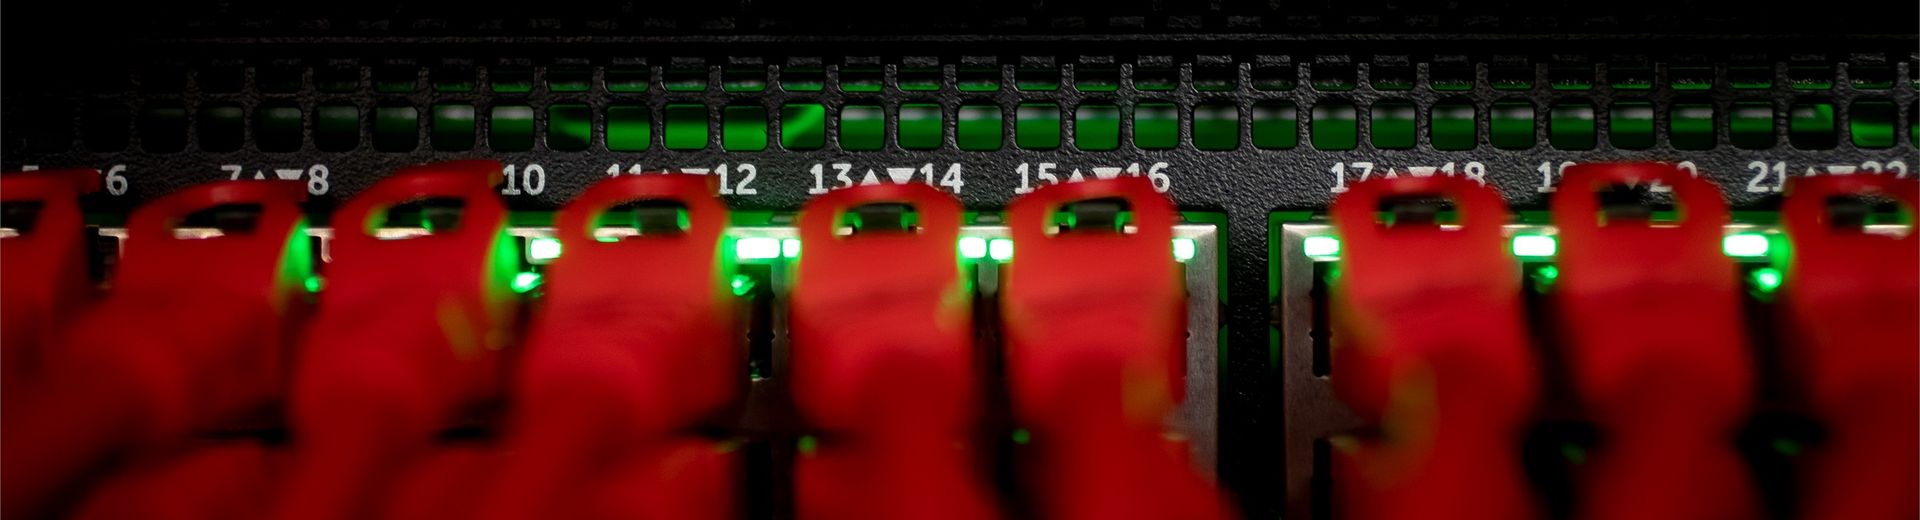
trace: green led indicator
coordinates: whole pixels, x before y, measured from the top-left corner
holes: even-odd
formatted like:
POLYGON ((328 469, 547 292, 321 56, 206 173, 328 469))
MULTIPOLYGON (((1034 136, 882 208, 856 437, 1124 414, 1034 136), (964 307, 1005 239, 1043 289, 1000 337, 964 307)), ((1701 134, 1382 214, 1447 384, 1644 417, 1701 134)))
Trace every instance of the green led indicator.
POLYGON ((801 240, 793 238, 782 239, 780 243, 781 247, 781 256, 788 258, 796 258, 800 255, 801 247, 801 240))
POLYGON ((1002 262, 1008 261, 1012 258, 1014 250, 1014 245, 1011 239, 994 239, 988 242, 988 256, 994 260, 1002 262))
POLYGON ((1024 445, 1031 443, 1031 434, 1027 429, 1021 428, 1013 431, 1011 435, 1011 439, 1015 444, 1024 445))
POLYGON ((307 277, 304 281, 304 287, 307 292, 312 293, 319 293, 324 287, 324 279, 316 275, 307 277))
POLYGON ((751 277, 744 275, 735 275, 730 282, 730 286, 732 293, 736 296, 744 296, 752 292, 755 287, 756 283, 751 277))
POLYGON ((542 283, 542 274, 531 272, 521 272, 516 274, 511 283, 512 290, 517 293, 526 293, 531 291, 537 287, 542 283))
POLYGON ((1546 265, 1535 269, 1533 273, 1533 278, 1536 285, 1536 290, 1544 291, 1549 288, 1556 282, 1560 272, 1556 266, 1546 265))
POLYGON ((1580 445, 1572 443, 1563 443, 1560 450, 1564 459, 1575 465, 1583 465, 1587 460, 1587 450, 1580 445))
POLYGON ((1738 257, 1764 257, 1769 253, 1770 243, 1766 235, 1754 233, 1740 233, 1725 236, 1722 243, 1723 251, 1727 256, 1738 257))
POLYGON ((1557 251, 1557 242, 1554 237, 1545 235, 1518 235, 1512 238, 1511 249, 1514 255, 1522 257, 1550 257, 1555 255, 1557 251))
POLYGON ((1797 456, 1801 454, 1803 450, 1802 445, 1794 439, 1778 438, 1771 441, 1771 447, 1778 453, 1788 456, 1797 456))
POLYGON ((1193 239, 1183 238, 1174 238, 1172 242, 1173 255, 1176 261, 1181 262, 1186 262, 1193 259, 1196 255, 1197 251, 1197 244, 1193 239))
POLYGON ((1341 244, 1339 239, 1331 236, 1313 236, 1304 238, 1302 248, 1305 255, 1312 258, 1325 259, 1335 258, 1341 252, 1341 244))
POLYGON ((531 264, 546 264, 559 257, 562 250, 562 244, 557 238, 547 237, 537 237, 529 240, 527 247, 527 255, 531 264))
POLYGON ((742 238, 736 241, 736 256, 741 259, 766 259, 777 258, 781 255, 782 245, 780 239, 761 237, 753 237, 751 238, 742 238))
POLYGON ((961 256, 968 259, 978 259, 985 258, 988 254, 989 245, 987 239, 980 237, 962 237, 959 241, 958 246, 958 250, 961 256))
POLYGON ((816 438, 812 436, 801 436, 797 442, 797 448, 799 452, 805 455, 811 455, 816 451, 818 442, 816 438))
POLYGON ((1754 270, 1749 276, 1752 283, 1762 294, 1770 294, 1779 288, 1784 280, 1783 275, 1779 270, 1768 267, 1754 270))

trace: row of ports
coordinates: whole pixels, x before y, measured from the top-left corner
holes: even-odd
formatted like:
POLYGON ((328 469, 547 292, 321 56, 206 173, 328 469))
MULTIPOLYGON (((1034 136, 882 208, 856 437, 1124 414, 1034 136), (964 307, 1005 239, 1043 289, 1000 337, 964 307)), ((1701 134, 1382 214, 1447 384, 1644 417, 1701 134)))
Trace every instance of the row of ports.
MULTIPOLYGON (((654 85, 667 92, 702 92, 717 86, 724 92, 762 92, 774 87, 789 92, 933 92, 949 88, 961 92, 994 92, 1008 85, 1019 91, 1048 92, 1067 88, 1086 93, 1114 92, 1125 88, 1144 92, 1175 91, 1185 80, 1196 91, 1232 91, 1243 83, 1261 91, 1287 91, 1298 87, 1304 74, 1308 87, 1321 92, 1345 92, 1364 85, 1380 91, 1412 90, 1419 84, 1439 92, 1471 90, 1476 83, 1476 68, 1485 68, 1485 85, 1497 91, 1531 90, 1543 67, 1547 85, 1554 90, 1591 90, 1598 84, 1617 90, 1653 90, 1657 84, 1678 92, 1711 90, 1723 74, 1727 87, 1736 90, 1764 90, 1775 86, 1776 68, 1759 63, 1723 65, 1675 63, 1607 62, 1603 82, 1595 63, 1477 63, 1461 59, 1414 64, 1403 60, 1366 62, 1336 61, 1301 64, 1264 59, 1244 67, 1232 62, 1176 63, 1169 59, 1152 59, 1131 63, 1085 63, 1062 65, 927 65, 923 64, 759 65, 710 66, 696 62, 649 67, 645 65, 499 66, 324 65, 308 68, 295 65, 244 65, 160 66, 140 72, 142 89, 152 92, 182 92, 190 82, 205 94, 245 92, 251 71, 252 89, 261 93, 296 93, 310 84, 315 93, 347 93, 365 90, 389 95, 425 91, 452 93, 484 91, 500 94, 525 94, 541 90, 558 93, 602 90, 612 93, 648 92, 654 85)), ((1794 63, 1783 66, 1790 88, 1809 91, 1832 89, 1839 73, 1831 63, 1794 63)), ((1886 63, 1852 63, 1845 69, 1847 82, 1855 89, 1889 89, 1897 85, 1896 68, 1886 63)))
MULTIPOLYGON (((1422 146, 1451 152, 1477 149, 1528 150, 1544 146, 1558 150, 1592 150, 1604 143, 1619 149, 1650 149, 1662 141, 1679 150, 1708 150, 1723 145, 1761 151, 1784 145, 1801 150, 1834 149, 1845 139, 1855 148, 1882 149, 1897 145, 1899 106, 1889 99, 1858 99, 1840 111, 1832 101, 1806 100, 1783 106, 1764 100, 1736 100, 1728 104, 1680 99, 1664 107, 1649 101, 1623 99, 1601 106, 1582 100, 1557 101, 1544 108, 1526 100, 1503 100, 1481 105, 1465 100, 1441 100, 1429 106, 1389 98, 1366 105, 1327 99, 1305 108, 1288 101, 1260 101, 1244 107, 1230 102, 1207 102, 1192 106, 1152 100, 1126 104, 1089 100, 1067 108, 1057 103, 1024 102, 1010 107, 984 102, 947 107, 931 101, 882 105, 852 100, 833 108, 823 103, 789 103, 772 110, 762 105, 667 104, 657 107, 616 102, 600 107, 570 101, 544 105, 446 103, 429 106, 322 104, 308 112, 294 104, 206 104, 191 111, 179 104, 155 100, 142 108, 136 122, 120 104, 90 105, 81 118, 83 148, 96 152, 124 151, 136 135, 141 151, 172 154, 189 148, 222 154, 251 146, 265 152, 324 151, 411 152, 417 150, 519 152, 533 150, 639 152, 649 150, 755 152, 771 150, 950 150, 971 151, 1076 149, 1082 151, 1198 149, 1208 151, 1293 149, 1304 144, 1316 150, 1411 149, 1422 146)), ((66 151, 73 146, 72 111, 55 104, 33 109, 36 127, 29 141, 36 152, 66 151)), ((1920 139, 1920 133, 1908 128, 1909 139, 1920 139)), ((1908 127, 1920 122, 1909 114, 1908 127)))

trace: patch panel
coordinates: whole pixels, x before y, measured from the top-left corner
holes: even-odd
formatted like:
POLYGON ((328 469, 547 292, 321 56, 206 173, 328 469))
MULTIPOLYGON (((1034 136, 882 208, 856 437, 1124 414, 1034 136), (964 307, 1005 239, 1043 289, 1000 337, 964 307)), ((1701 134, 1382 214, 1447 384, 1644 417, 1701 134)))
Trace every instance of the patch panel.
MULTIPOLYGON (((514 3, 480 6, 413 0, 273 4, 172 0, 135 5, 47 4, 7 19, 0 105, 0 171, 92 170, 72 208, 90 230, 46 262, 65 268, 30 287, 128 298, 123 276, 141 260, 132 215, 160 200, 236 181, 297 186, 314 275, 275 280, 271 303, 299 308, 384 286, 375 274, 421 285, 455 269, 486 273, 486 290, 444 283, 466 306, 516 306, 513 341, 573 344, 613 359, 636 354, 593 335, 638 334, 651 320, 601 311, 679 303, 690 291, 643 292, 649 285, 710 278, 703 262, 627 262, 568 279, 565 266, 602 249, 564 231, 563 208, 602 186, 650 184, 664 173, 697 175, 729 216, 715 253, 729 262, 709 285, 730 311, 711 320, 741 343, 739 413, 662 436, 657 423, 614 423, 609 398, 700 409, 697 358, 642 362, 590 392, 564 393, 571 366, 544 353, 541 408, 565 442, 511 441, 555 465, 531 468, 581 490, 626 490, 550 516, 596 516, 596 506, 669 517, 787 518, 825 506, 845 517, 979 517, 982 493, 1022 518, 1211 516, 1214 504, 1185 491, 1190 467, 1244 518, 1391 518, 1397 506, 1448 519, 1447 505, 1409 506, 1440 495, 1476 498, 1475 518, 1501 517, 1495 487, 1459 477, 1402 490, 1349 479, 1355 446, 1402 448, 1380 434, 1405 431, 1351 388, 1353 360, 1324 354, 1390 331, 1430 340, 1461 333, 1526 344, 1541 395, 1520 384, 1490 395, 1545 403, 1501 417, 1477 441, 1523 431, 1521 441, 1466 443, 1491 461, 1520 446, 1520 495, 1552 518, 1649 518, 1708 501, 1588 513, 1596 483, 1567 478, 1603 465, 1618 417, 1595 418, 1566 403, 1592 371, 1563 357, 1597 350, 1561 344, 1560 302, 1581 283, 1582 239, 1550 212, 1578 188, 1569 173, 1614 163, 1664 163, 1717 189, 1732 218, 1717 230, 1715 260, 1731 260, 1743 328, 1695 343, 1746 341, 1756 352, 1687 366, 1701 375, 1832 362, 1815 335, 1904 325, 1877 296, 1851 292, 1805 307, 1789 296, 1807 277, 1778 258, 1809 252, 1788 216, 1804 189, 1847 177, 1912 183, 1920 142, 1913 3, 1872 0, 1768 9, 1716 0, 1592 3, 1493 0, 1356 2, 995 0, 903 8, 870 0, 514 3), (990 351, 1071 330, 1074 339, 1130 346, 1165 329, 1186 331, 1181 386, 1142 380, 1136 390, 1183 387, 1189 399, 1171 409, 1142 397, 1140 418, 1015 416, 1001 374, 985 379, 994 412, 961 445, 983 450, 985 491, 897 467, 951 467, 953 458, 876 454, 956 433, 930 428, 911 435, 852 420, 829 432, 795 428, 864 401, 789 386, 799 337, 860 331, 934 344, 967 334, 990 351), (803 207, 855 193, 925 191, 961 209, 957 235, 935 246, 870 249, 818 288, 890 287, 916 303, 952 260, 971 308, 936 301, 925 316, 890 303, 870 312, 800 311, 801 265, 841 243, 801 237, 803 207), (493 254, 407 254, 354 276, 351 229, 333 215, 418 166, 479 159, 499 162, 480 215, 499 202, 504 233, 493 254), (1381 187, 1461 180, 1492 192, 1509 208, 1497 245, 1377 248, 1335 223, 1335 207, 1381 187), (1166 241, 1067 260, 1019 234, 1012 210, 1022 199, 1119 181, 1148 185, 1179 212, 1166 241), (1412 317, 1370 321, 1355 296, 1457 301, 1417 290, 1460 278, 1465 257, 1514 267, 1470 279, 1490 304, 1418 305, 1457 327, 1419 327, 1412 317), (1167 293, 1157 271, 1080 287, 1064 305, 1010 292, 1010 277, 1091 280, 1171 254, 1187 312, 1143 312, 1167 293), (938 248, 941 269, 882 284, 886 267, 938 248), (1124 433, 1062 447, 1060 432, 1095 424, 1124 433), (683 462, 681 482, 638 469, 641 460, 683 462), (688 398, 658 402, 638 381, 669 381, 688 398), (798 482, 821 480, 887 499, 853 500, 798 482), (1520 309, 1516 326, 1489 325, 1487 306, 1520 309), (850 436, 897 443, 849 456, 850 436), (1036 480, 1102 483, 1032 493, 1036 480), (715 482, 732 479, 740 501, 714 500, 715 482), (571 304, 586 309, 555 320, 538 309, 571 304), (569 297, 621 287, 597 306, 569 297), (639 454, 618 439, 665 439, 639 454), (833 466, 911 460, 866 472, 833 466), (569 466, 599 452, 605 471, 569 466), (1099 453, 1156 453, 1152 458, 1104 460, 1099 453), (836 461, 792 470, 807 455, 836 461)), ((1736 443, 1764 517, 1785 520, 1861 499, 1897 476, 1812 464, 1832 420, 1774 399, 1812 395, 1764 372, 1736 443)), ((246 482, 227 491, 265 497, 281 475, 253 472, 301 437, 292 427, 240 434, 266 440, 114 465, 101 505, 205 495, 211 482, 246 482)), ((485 451, 503 440, 479 421, 445 429, 430 463, 408 471, 389 517, 523 517, 537 491, 482 490, 475 500, 446 500, 469 474, 497 474, 485 451)), ((411 324, 458 322, 483 337, 495 329, 393 298, 387 334, 365 331, 343 345, 473 343, 411 331, 411 324)), ((1668 180, 1602 194, 1611 216, 1675 221, 1689 206, 1668 180)), ((446 235, 447 200, 407 201, 375 233, 390 246, 446 235)), ((67 207, 9 200, 0 207, 1 266, 19 266, 39 214, 67 207)), ((1884 199, 1841 198, 1830 216, 1873 233, 1903 234, 1913 220, 1884 199)), ((921 368, 841 376, 888 385, 874 403, 966 387, 921 368)), ((1698 305, 1589 328, 1623 346, 1695 325, 1668 316, 1701 313, 1698 305)), ((621 208, 599 237, 632 244, 673 219, 659 207, 621 208)), ((141 330, 148 340, 203 317, 164 318, 199 306, 160 305, 88 334, 141 330)), ((1377 216, 1459 226, 1459 208, 1396 200, 1377 216)), ((238 217, 224 210, 178 222, 180 235, 218 243, 238 217)), ((1583 315, 1620 316, 1725 288, 1670 289, 1642 305, 1589 305, 1583 315)), ((6 326, 7 347, 67 322, 66 301, 45 295, 44 327, 6 326)), ((240 320, 238 311, 205 320, 200 331, 256 331, 319 318, 240 320)), ((196 285, 146 280, 177 298, 201 298, 244 277, 238 271, 196 285)), ((871 416, 939 422, 953 415, 897 404, 871 416)), ((1103 203, 1075 209, 1101 226, 1136 216, 1103 203)), ((463 394, 407 404, 437 413, 475 403, 463 394)), ((1658 478, 1718 464, 1681 452, 1658 478)), ((161 515, 104 506, 59 516, 118 518, 161 515)), ((1658 254, 1615 259, 1615 274, 1641 273, 1658 254)), ((886 228, 924 215, 867 208, 886 228)), ((1829 279, 1881 269, 1862 263, 1816 270, 1829 279)), ((384 388, 414 379, 386 376, 344 388, 384 388)), ((414 424, 429 413, 394 413, 389 425, 414 424)), ((18 271, 7 271, 0 288, 27 287, 18 271)), ((971 360, 997 371, 1012 355, 971 360)), ((32 366, 8 353, 0 372, 32 366)), ((1669 406, 1699 392, 1658 393, 1669 406)), ((328 483, 312 493, 359 493, 328 483)))

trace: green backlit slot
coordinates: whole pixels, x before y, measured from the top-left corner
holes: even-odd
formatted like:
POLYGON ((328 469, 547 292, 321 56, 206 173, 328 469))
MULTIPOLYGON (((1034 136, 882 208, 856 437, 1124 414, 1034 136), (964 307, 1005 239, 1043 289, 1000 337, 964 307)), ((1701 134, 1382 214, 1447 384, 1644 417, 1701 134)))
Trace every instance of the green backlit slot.
POLYGON ((705 91, 708 87, 708 69, 703 66, 678 66, 663 69, 664 85, 667 91, 674 92, 696 92, 705 91))
POLYGON ((1849 125, 1853 143, 1859 148, 1889 148, 1895 143, 1895 106, 1892 102, 1876 100, 1864 100, 1853 103, 1850 112, 1849 125))
POLYGON ((766 89, 768 73, 766 66, 748 66, 725 67, 722 72, 722 90, 729 92, 761 92, 766 89))
POLYGON ((1369 82, 1376 90, 1391 91, 1411 90, 1415 83, 1416 74, 1412 67, 1404 65, 1393 65, 1374 63, 1369 70, 1369 82))
POLYGON ((1837 126, 1833 104, 1826 102, 1803 102, 1793 105, 1789 114, 1789 141, 1794 148, 1804 150, 1821 150, 1834 148, 1837 143, 1837 126))
POLYGON ((142 148, 150 152, 177 152, 185 148, 188 132, 186 110, 177 104, 150 104, 143 110, 139 123, 142 142, 142 148))
POLYGON ((845 66, 840 69, 839 79, 840 89, 844 92, 878 92, 882 90, 884 81, 884 70, 874 66, 845 66))
POLYGON ((1694 91, 1711 89, 1713 85, 1713 68, 1704 66, 1669 66, 1668 72, 1671 89, 1681 91, 1694 91))
POLYGON ((606 109, 606 137, 608 149, 614 151, 644 151, 650 147, 651 133, 651 115, 647 106, 615 105, 606 109))
POLYGON ((1196 91, 1228 91, 1236 88, 1238 68, 1224 64, 1196 64, 1191 68, 1193 86, 1196 91))
POLYGON ((1135 147, 1142 149, 1170 149, 1178 146, 1179 136, 1179 113, 1176 105, 1164 102, 1144 102, 1136 105, 1133 122, 1135 147))
POLYGON ((1382 149, 1410 149, 1416 144, 1416 107, 1409 101, 1382 101, 1374 104, 1370 111, 1370 136, 1374 147, 1382 149))
MULTIPOLYGON (((324 66, 315 68, 313 72, 313 79, 314 87, 317 91, 332 93, 344 93, 357 91, 361 84, 360 68, 352 66, 324 66)), ((154 79, 150 77, 146 79, 150 82, 154 79)))
POLYGON ((1439 150, 1471 150, 1477 145, 1476 109, 1469 101, 1447 101, 1435 105, 1430 114, 1430 138, 1432 146, 1439 150))
POLYGON ((1548 126, 1549 143, 1553 148, 1563 150, 1592 150, 1596 143, 1596 131, 1594 109, 1591 104, 1583 102, 1557 104, 1550 110, 1548 126))
POLYGON ((1432 89, 1438 91, 1466 91, 1472 88, 1474 80, 1474 70, 1472 66, 1464 63, 1431 63, 1429 67, 1429 84, 1432 89))
POLYGON ((410 106, 377 107, 374 113, 373 142, 375 149, 384 152, 411 152, 418 146, 419 121, 418 110, 410 106))
POLYGON ((533 81, 533 75, 531 70, 520 68, 493 68, 488 71, 492 90, 497 93, 526 93, 532 91, 533 81))
POLYGON ((781 148, 792 150, 812 150, 821 148, 825 141, 826 117, 825 107, 817 103, 795 103, 782 106, 781 118, 781 148))
POLYGON ((475 109, 472 105, 462 104, 443 104, 432 107, 431 129, 431 144, 434 149, 444 151, 466 151, 472 149, 476 143, 475 109))
POLYGON ((1058 69, 1054 67, 1022 67, 1015 70, 1015 85, 1018 90, 1025 91, 1053 91, 1058 89, 1060 84, 1060 78, 1058 69))
POLYGON ((898 119, 897 138, 900 148, 914 150, 938 149, 942 143, 944 123, 941 105, 926 103, 905 103, 900 106, 898 119))
POLYGON ((1239 111, 1237 106, 1224 103, 1208 103, 1194 107, 1192 118, 1192 135, 1194 147, 1203 150, 1232 150, 1238 148, 1240 138, 1239 111))
POLYGON ((768 144, 767 115, 765 107, 755 105, 725 106, 722 123, 722 147, 728 151, 763 151, 768 144))
POLYGON ((1788 67, 1790 86, 1797 90, 1827 90, 1832 88, 1832 82, 1835 72, 1831 65, 1793 65, 1788 67))
POLYGON ((419 83, 419 68, 406 66, 385 66, 374 68, 374 90, 381 93, 406 93, 415 91, 419 83))
POLYGON ((1535 145, 1535 107, 1529 101, 1501 101, 1493 104, 1490 110, 1489 141, 1495 148, 1506 149, 1529 149, 1535 145))
POLYGON ((1290 149, 1298 145, 1297 107, 1291 102, 1263 102, 1254 106, 1252 110, 1251 130, 1253 145, 1260 149, 1290 149))
POLYGON ((471 67, 458 66, 447 66, 434 69, 430 74, 429 80, 434 91, 439 92, 471 92, 474 87, 474 76, 475 72, 471 67))
POLYGON ((991 92, 999 90, 1000 84, 1000 69, 996 67, 960 67, 956 72, 956 88, 963 92, 991 92))
POLYGON ((973 151, 991 151, 1000 149, 1003 135, 1003 115, 1000 107, 991 105, 963 105, 958 111, 956 130, 956 141, 961 149, 973 151))
POLYGON ((1894 71, 1890 66, 1881 65, 1851 64, 1848 68, 1849 80, 1856 89, 1878 90, 1891 88, 1894 83, 1894 71))
POLYGON ((1076 147, 1081 150, 1092 151, 1104 151, 1117 149, 1120 136, 1120 111, 1118 107, 1110 104, 1082 104, 1077 110, 1074 118, 1075 126, 1074 137, 1076 147))
POLYGON ((578 151, 587 149, 591 142, 592 132, 591 111, 589 107, 583 104, 573 103, 569 104, 556 104, 549 107, 549 123, 547 127, 547 148, 556 151, 578 151))
POLYGON ((1519 91, 1531 89, 1533 85, 1534 75, 1533 67, 1527 64, 1491 65, 1488 71, 1488 81, 1492 89, 1506 91, 1519 91))
POLYGON ((1016 115, 1015 142, 1020 149, 1034 149, 1047 150, 1059 148, 1061 139, 1061 129, 1060 112, 1057 106, 1051 103, 1027 103, 1019 106, 1016 115))
POLYGON ((305 81, 303 68, 295 65, 285 64, 263 64, 255 67, 255 75, 254 82, 255 88, 264 93, 294 93, 299 91, 305 81))
POLYGON ((1075 67, 1075 89, 1082 92, 1112 92, 1117 90, 1119 85, 1119 68, 1109 65, 1081 65, 1075 67))
POLYGON ((644 92, 648 91, 649 71, 644 67, 633 67, 629 68, 608 68, 604 73, 604 79, 607 90, 611 92, 644 92))
POLYGON ((490 149, 497 152, 517 152, 531 150, 533 142, 534 112, 530 106, 496 106, 491 110, 488 136, 490 149))
POLYGON ((1311 138, 1314 148, 1321 150, 1351 150, 1357 146, 1357 110, 1350 102, 1328 101, 1313 107, 1311 113, 1311 138))
POLYGON ((709 118, 706 105, 686 104, 668 104, 665 109, 665 124, 663 134, 665 148, 672 150, 699 150, 706 148, 709 137, 709 118))
POLYGON ((1770 67, 1758 66, 1730 66, 1728 70, 1729 81, 1733 89, 1767 89, 1773 86, 1773 71, 1770 67))
POLYGON ((1730 107, 1729 122, 1729 134, 1731 143, 1736 147, 1744 149, 1768 149, 1774 144, 1773 130, 1774 122, 1774 112, 1772 103, 1761 101, 1744 101, 1735 103, 1730 107))
POLYGON ((256 133, 255 140, 257 145, 263 152, 291 152, 299 149, 303 138, 304 115, 300 107, 289 105, 263 106, 258 109, 255 129, 256 133))
POLYGON ((199 150, 211 152, 228 152, 238 150, 244 139, 245 126, 244 110, 239 105, 221 105, 202 108, 197 127, 199 150))
POLYGON ((875 105, 851 105, 843 107, 841 112, 839 142, 842 149, 849 150, 878 150, 884 146, 885 119, 882 107, 875 105))
POLYGON ((1616 90, 1650 90, 1653 84, 1654 72, 1650 66, 1643 64, 1610 64, 1607 70, 1611 83, 1616 90))
POLYGON ((1357 74, 1355 65, 1349 62, 1341 63, 1316 63, 1311 65, 1308 70, 1311 84, 1314 90, 1326 92, 1340 92, 1353 90, 1357 83, 1355 79, 1357 74))
POLYGON ((898 87, 901 91, 916 92, 925 92, 936 91, 940 89, 942 71, 941 67, 899 67, 897 71, 896 82, 898 87))
POLYGON ((1654 110, 1651 102, 1641 101, 1621 101, 1614 104, 1610 112, 1610 138, 1615 147, 1623 149, 1650 149, 1654 143, 1654 110))
POLYGON ((817 92, 824 89, 824 71, 818 67, 786 67, 781 70, 780 83, 783 90, 794 92, 817 92))
POLYGON ((549 90, 553 92, 582 92, 587 91, 591 88, 592 73, 590 69, 578 67, 557 67, 546 70, 546 82, 549 90))
POLYGON ((1714 118, 1715 110, 1712 104, 1696 103, 1681 103, 1673 106, 1670 114, 1670 123, 1669 127, 1671 143, 1675 149, 1690 150, 1701 150, 1713 148, 1714 142, 1714 118))
POLYGON ((1548 66, 1549 82, 1552 89, 1560 91, 1583 90, 1590 90, 1593 84, 1594 68, 1591 64, 1583 63, 1555 63, 1548 66))
POLYGON ((1178 85, 1178 71, 1173 68, 1159 65, 1147 66, 1135 65, 1131 81, 1136 90, 1145 91, 1171 91, 1178 85))
POLYGON ((350 151, 358 147, 360 134, 359 108, 349 105, 323 105, 316 108, 316 119, 314 131, 314 141, 317 148, 323 151, 334 152, 350 151))

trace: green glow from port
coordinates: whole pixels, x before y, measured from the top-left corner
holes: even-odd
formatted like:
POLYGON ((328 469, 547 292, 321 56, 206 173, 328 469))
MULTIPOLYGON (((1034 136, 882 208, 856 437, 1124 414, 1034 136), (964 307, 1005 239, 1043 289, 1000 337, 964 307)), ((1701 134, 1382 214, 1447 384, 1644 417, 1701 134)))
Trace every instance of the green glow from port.
POLYGON ((1173 255, 1176 261, 1184 263, 1193 259, 1197 253, 1197 244, 1193 239, 1183 238, 1174 238, 1172 242, 1173 255))
POLYGON ((996 261, 1004 262, 1008 261, 1013 257, 1014 247, 1013 241, 1009 239, 993 239, 988 242, 988 256, 996 261))
POLYGON ((989 247, 987 239, 980 237, 963 237, 959 239, 958 248, 959 253, 963 258, 972 259, 981 259, 987 256, 989 247))
POLYGON ((1776 452, 1786 456, 1797 456, 1801 454, 1803 450, 1802 445, 1794 439, 1778 438, 1771 441, 1771 446, 1776 452))
POLYGON ((1538 268, 1533 271, 1533 278, 1536 286, 1536 290, 1544 291, 1552 286, 1557 280, 1560 273, 1557 267, 1552 265, 1546 265, 1538 268))
POLYGON ((1754 270, 1749 276, 1751 281, 1755 288, 1763 294, 1769 294, 1775 291, 1781 286, 1784 281, 1783 275, 1779 270, 1769 267, 1754 270))
POLYGON ((781 255, 787 258, 796 258, 800 255, 801 249, 801 240, 793 238, 782 239, 780 243, 781 255))
POLYGON ((732 293, 736 296, 744 296, 752 292, 756 285, 755 281, 750 276, 744 275, 734 275, 730 282, 730 286, 732 293))
POLYGON ((1313 236, 1304 238, 1302 245, 1302 249, 1305 255, 1312 258, 1323 259, 1337 258, 1341 250, 1341 243, 1338 238, 1330 236, 1313 236))
POLYGON ((800 453, 804 455, 812 455, 817 449, 818 440, 812 436, 801 436, 797 442, 797 448, 800 453))
POLYGON ((1583 447, 1577 444, 1571 443, 1563 443, 1560 450, 1563 457, 1566 460, 1575 465, 1583 465, 1587 460, 1587 450, 1583 447))
POLYGON ((307 292, 312 293, 319 293, 324 287, 324 279, 316 275, 307 277, 304 281, 304 287, 307 292))
POLYGON ((782 245, 779 239, 763 237, 738 238, 735 245, 736 256, 741 259, 766 259, 777 258, 781 256, 782 245))
POLYGON ((1769 239, 1765 234, 1751 233, 1739 233, 1725 236, 1722 243, 1723 251, 1727 256, 1736 257, 1767 257, 1770 247, 1769 239))
POLYGON ((517 293, 527 293, 538 287, 542 282, 542 274, 531 272, 520 272, 513 277, 511 284, 512 290, 517 293))
POLYGON ((1553 257, 1557 251, 1557 241, 1554 237, 1545 235, 1517 235, 1512 238, 1511 249, 1514 255, 1522 257, 1553 257))
POLYGON ((529 240, 527 247, 527 256, 531 264, 546 264, 559 257, 562 251, 562 244, 557 238, 547 237, 537 237, 529 240))
POLYGON ((1031 434, 1027 429, 1021 428, 1013 431, 1011 435, 1011 439, 1015 444, 1024 445, 1031 443, 1031 434))

